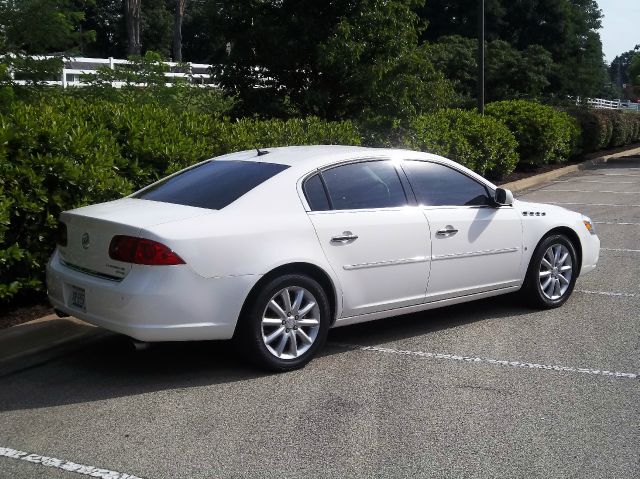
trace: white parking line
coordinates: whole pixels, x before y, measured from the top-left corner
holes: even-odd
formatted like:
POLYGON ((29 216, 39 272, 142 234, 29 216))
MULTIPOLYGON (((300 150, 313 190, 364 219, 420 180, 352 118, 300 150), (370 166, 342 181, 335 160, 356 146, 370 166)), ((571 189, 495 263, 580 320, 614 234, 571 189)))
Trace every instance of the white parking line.
POLYGON ((551 371, 576 373, 614 377, 632 379, 636 379, 640 376, 635 373, 628 373, 588 368, 581 368, 514 361, 446 354, 417 351, 393 349, 374 346, 363 346, 351 344, 330 343, 335 345, 360 351, 365 351, 408 356, 440 360, 447 360, 480 364, 488 364, 520 368, 527 368, 551 371))
POLYGON ((556 189, 550 190, 546 189, 542 189, 538 191, 542 191, 546 193, 557 192, 570 192, 589 193, 593 194, 594 193, 598 193, 621 194, 629 194, 640 195, 640 192, 613 191, 607 190, 592 191, 590 190, 582 190, 560 189, 556 189))
POLYGON ((26 452, 0 446, 0 457, 5 457, 13 459, 25 461, 47 467, 51 467, 92 477, 106 479, 141 479, 140 477, 125 473, 75 463, 61 459, 26 452))
POLYGON ((570 202, 545 202, 549 204, 560 205, 573 205, 596 206, 600 206, 623 207, 640 207, 640 205, 632 204, 627 205, 623 204, 614 204, 598 203, 592 204, 592 203, 570 202))
POLYGON ((598 291, 584 290, 576 289, 578 290, 574 290, 574 292, 586 294, 591 294, 608 296, 619 297, 635 297, 639 295, 635 293, 612 292, 606 291, 598 291))
POLYGON ((640 223, 626 222, 600 222, 596 221, 593 223, 597 224, 612 225, 625 225, 640 226, 640 223))
POLYGON ((580 177, 572 179, 564 180, 554 180, 553 183, 570 183, 568 182, 577 183, 590 183, 611 184, 638 184, 638 181, 607 181, 593 180, 589 180, 581 179, 585 177, 580 177))
POLYGON ((599 249, 602 251, 608 251, 627 252, 640 252, 640 250, 638 249, 634 249, 614 248, 603 248, 603 247, 599 249))

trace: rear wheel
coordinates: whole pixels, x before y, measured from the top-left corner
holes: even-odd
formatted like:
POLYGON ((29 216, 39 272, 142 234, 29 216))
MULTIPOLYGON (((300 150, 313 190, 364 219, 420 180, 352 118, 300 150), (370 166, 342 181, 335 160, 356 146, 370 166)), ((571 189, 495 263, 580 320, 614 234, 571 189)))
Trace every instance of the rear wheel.
POLYGON ((238 339, 244 343, 245 350, 251 360, 259 367, 274 371, 287 371, 303 367, 309 362, 325 342, 328 330, 330 315, 328 299, 322 287, 312 278, 302 275, 287 275, 271 280, 254 297, 241 320, 238 339))
POLYGON ((577 258, 574 246, 566 236, 557 234, 544 238, 537 247, 532 257, 523 288, 523 293, 530 304, 534 307, 544 309, 559 307, 566 301, 573 291, 578 271, 577 258))

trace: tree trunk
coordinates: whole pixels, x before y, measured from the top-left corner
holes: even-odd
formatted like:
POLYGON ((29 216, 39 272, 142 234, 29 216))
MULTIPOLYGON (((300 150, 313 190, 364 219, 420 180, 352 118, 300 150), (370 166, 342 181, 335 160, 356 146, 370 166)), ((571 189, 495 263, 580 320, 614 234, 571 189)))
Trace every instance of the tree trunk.
POLYGON ((181 32, 185 8, 186 0, 176 0, 174 23, 173 40, 173 55, 174 61, 178 62, 182 61, 182 32, 181 32))
POLYGON ((128 55, 141 55, 140 30, 140 22, 141 0, 125 0, 125 14, 127 34, 128 41, 127 52, 128 55))

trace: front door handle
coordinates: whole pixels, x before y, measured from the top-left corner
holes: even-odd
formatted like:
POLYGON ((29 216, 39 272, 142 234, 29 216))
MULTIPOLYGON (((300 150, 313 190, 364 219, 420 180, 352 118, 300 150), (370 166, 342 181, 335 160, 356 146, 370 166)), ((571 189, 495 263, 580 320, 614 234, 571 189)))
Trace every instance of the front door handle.
POLYGON ((331 242, 334 243, 339 243, 344 244, 358 239, 358 235, 353 234, 351 231, 345 231, 340 235, 334 236, 331 238, 331 242))
POLYGON ((455 235, 458 231, 458 229, 456 229, 452 226, 451 225, 447 225, 444 229, 441 229, 436 232, 437 237, 438 236, 445 237, 449 237, 455 235))

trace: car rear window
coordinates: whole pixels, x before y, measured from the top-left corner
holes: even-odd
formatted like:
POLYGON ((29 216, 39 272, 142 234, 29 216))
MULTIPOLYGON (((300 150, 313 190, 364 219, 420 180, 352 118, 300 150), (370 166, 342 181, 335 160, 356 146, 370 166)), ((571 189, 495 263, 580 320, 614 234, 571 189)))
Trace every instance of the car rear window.
POLYGON ((166 179, 133 195, 136 198, 218 210, 225 207, 268 179, 288 168, 287 165, 261 162, 213 160, 182 172, 166 179))

